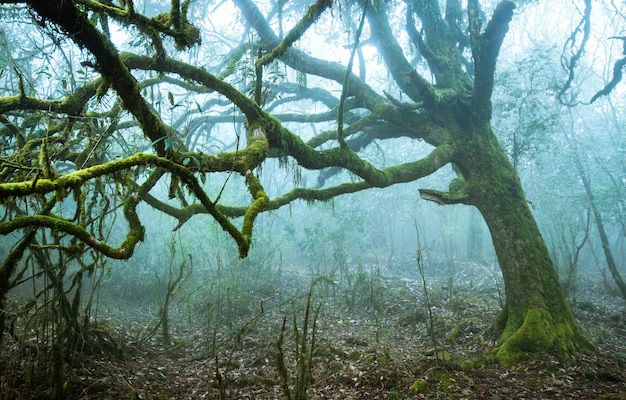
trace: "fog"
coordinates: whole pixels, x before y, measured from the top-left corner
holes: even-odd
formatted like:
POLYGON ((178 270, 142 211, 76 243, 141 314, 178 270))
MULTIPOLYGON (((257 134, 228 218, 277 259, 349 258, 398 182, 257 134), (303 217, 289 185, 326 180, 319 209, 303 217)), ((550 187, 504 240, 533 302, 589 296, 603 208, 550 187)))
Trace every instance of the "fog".
POLYGON ((510 23, 490 18, 510 5, 487 2, 469 12, 457 2, 416 1, 311 3, 251 1, 74 1, 0 3, 0 178, 0 322, 0 398, 263 399, 328 399, 490 398, 579 398, 626 391, 625 348, 626 182, 625 92, 620 76, 626 20, 614 2, 519 1, 510 23), (533 301, 513 328, 515 297, 546 298, 547 332, 556 332, 554 341, 523 347, 514 357, 498 350, 512 337, 542 330, 522 323, 534 309, 533 301), (482 101, 481 60, 491 54, 498 63, 482 101), (479 155, 497 151, 505 153, 510 180, 497 180, 500 165, 479 155), (474 154, 469 141, 495 134, 497 149, 474 154), (499 23, 503 27, 501 48, 484 53, 497 39, 478 43, 499 23), (560 341, 552 322, 563 316, 575 338, 560 341), (66 18, 71 7, 90 26, 76 31, 66 18), (553 271, 563 293, 547 294, 553 271), (532 381, 544 371, 556 381, 532 381), (388 28, 394 42, 380 43, 388 28), (552 262, 541 261, 544 246, 552 262), (563 297, 566 311, 554 305, 563 297))

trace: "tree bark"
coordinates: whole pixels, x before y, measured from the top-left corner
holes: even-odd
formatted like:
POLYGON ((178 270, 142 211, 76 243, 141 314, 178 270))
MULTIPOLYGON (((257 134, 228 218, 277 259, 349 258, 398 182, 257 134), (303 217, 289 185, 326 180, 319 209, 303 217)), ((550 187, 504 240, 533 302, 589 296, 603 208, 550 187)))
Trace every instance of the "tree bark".
POLYGON ((474 19, 479 9, 477 1, 469 1, 470 39, 476 74, 474 78, 470 102, 449 103, 450 113, 456 120, 456 128, 445 118, 441 123, 449 125, 454 153, 451 158, 458 175, 451 183, 448 192, 420 190, 421 197, 443 204, 461 203, 475 206, 481 213, 489 229, 505 285, 506 304, 494 326, 500 345, 495 356, 501 364, 511 364, 521 359, 546 353, 557 355, 571 354, 580 351, 591 351, 593 347, 580 331, 569 308, 548 250, 528 205, 517 173, 497 139, 491 127, 492 106, 491 101, 496 63, 500 48, 513 14, 514 4, 507 0, 500 2, 486 28, 481 33, 479 21, 474 19))
POLYGON ((476 206, 487 223, 504 280, 506 299, 506 304, 494 326, 500 345, 495 356, 498 362, 507 366, 531 355, 546 353, 560 355, 591 351, 593 347, 578 328, 566 300, 550 255, 526 200, 516 171, 488 125, 473 131, 459 153, 457 160, 465 182, 455 191, 445 193, 423 190, 422 195, 438 197, 440 203, 446 204, 459 202, 476 206))

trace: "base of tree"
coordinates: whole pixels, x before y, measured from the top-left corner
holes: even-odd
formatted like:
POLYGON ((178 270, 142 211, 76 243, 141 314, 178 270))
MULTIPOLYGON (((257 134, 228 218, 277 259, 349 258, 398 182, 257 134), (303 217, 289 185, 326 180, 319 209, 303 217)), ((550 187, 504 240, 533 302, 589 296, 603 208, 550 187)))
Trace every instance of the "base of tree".
POLYGON ((515 318, 507 318, 508 313, 505 307, 496 325, 504 328, 498 340, 501 344, 497 350, 495 357, 496 361, 502 365, 507 366, 521 361, 539 357, 546 353, 556 356, 565 356, 577 353, 594 353, 594 347, 582 333, 573 321, 566 317, 556 320, 545 309, 538 307, 528 309, 520 324, 515 318))

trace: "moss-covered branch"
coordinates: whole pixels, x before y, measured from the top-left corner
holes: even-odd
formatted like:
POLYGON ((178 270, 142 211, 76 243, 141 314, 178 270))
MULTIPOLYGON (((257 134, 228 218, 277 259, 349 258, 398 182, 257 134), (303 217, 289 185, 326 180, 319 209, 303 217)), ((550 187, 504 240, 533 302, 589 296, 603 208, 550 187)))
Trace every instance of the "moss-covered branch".
MULTIPOLYGON (((257 212, 275 210, 299 199, 307 201, 325 201, 341 195, 353 193, 375 187, 376 186, 364 180, 355 182, 341 184, 333 187, 321 189, 305 188, 296 188, 267 202, 263 197, 265 193, 260 186, 256 186, 254 178, 249 184, 254 184, 249 189, 256 201, 258 200, 256 208, 218 205, 220 212, 232 218, 244 216, 248 213, 256 216, 257 212)), ((380 172, 390 177, 383 183, 379 181, 377 187, 384 187, 416 180, 431 174, 449 162, 452 154, 451 146, 443 145, 432 152, 426 157, 420 160, 386 168, 380 172)), ((192 204, 180 209, 170 206, 149 195, 143 199, 149 204, 159 210, 168 214, 179 220, 179 227, 193 215, 207 213, 207 209, 201 204, 192 204)))
POLYGON ((480 121, 490 122, 492 113, 491 96, 493 91, 494 79, 497 58, 499 54, 502 43, 508 30, 509 24, 513 16, 515 5, 512 1, 506 0, 499 3, 494 12, 494 13, 485 30, 478 39, 472 39, 472 53, 474 58, 476 75, 474 82, 474 87, 472 99, 473 116, 480 121))
POLYGON ((26 196, 34 194, 44 194, 60 190, 68 189, 79 186, 92 179, 139 166, 152 166, 162 168, 182 178, 193 176, 192 170, 181 164, 186 157, 197 157, 199 165, 195 167, 205 172, 224 171, 234 170, 243 173, 251 167, 256 167, 265 156, 263 144, 259 142, 258 146, 236 152, 219 154, 214 156, 210 155, 190 153, 177 154, 177 159, 181 160, 180 164, 170 159, 150 154, 139 153, 120 160, 115 160, 102 164, 79 170, 51 179, 37 178, 27 181, 12 183, 0 183, 0 201, 12 196, 26 196))
MULTIPOLYGON (((135 166, 154 166, 168 171, 179 178, 192 191, 203 207, 204 212, 210 214, 220 225, 237 242, 241 256, 246 257, 249 248, 253 222, 259 212, 263 210, 263 204, 267 202, 267 197, 262 190, 251 178, 247 176, 251 192, 255 200, 247 214, 244 226, 247 230, 245 235, 237 229, 209 198, 196 178, 189 169, 168 159, 149 154, 137 154, 127 158, 84 169, 53 179, 37 179, 25 182, 0 184, 0 199, 5 199, 10 196, 26 196, 36 193, 43 194, 79 186, 91 179, 128 169, 135 166)), ((112 258, 127 258, 131 256, 137 242, 143 239, 143 228, 135 210, 136 205, 156 182, 149 180, 126 202, 124 214, 130 226, 130 231, 125 241, 116 249, 97 239, 84 228, 67 220, 51 216, 30 216, 18 218, 0 225, 0 234, 6 234, 22 228, 31 227, 45 227, 65 232, 76 237, 96 250, 112 258)), ((255 154, 268 148, 258 143, 252 150, 255 154)), ((243 161, 244 166, 249 162, 243 161)), ((250 159, 257 159, 252 155, 250 159)))
POLYGON ((269 199, 262 186, 252 171, 248 171, 245 175, 246 183, 253 198, 254 202, 249 206, 244 215, 244 219, 242 227, 242 235, 246 240, 250 241, 252 237, 252 231, 254 222, 257 216, 262 212, 267 210, 269 205, 269 199))
POLYGON ((53 216, 45 215, 36 215, 20 217, 14 219, 7 222, 0 223, 0 234, 5 235, 23 228, 47 228, 66 233, 71 235, 77 238, 95 250, 109 257, 119 259, 127 259, 131 257, 134 251, 135 245, 144 238, 144 230, 134 210, 134 205, 126 205, 124 213, 129 221, 130 226, 130 230, 126 238, 117 249, 113 247, 95 237, 84 228, 67 220, 53 216))
POLYGON ((432 201, 440 205, 461 204, 467 204, 467 195, 462 192, 445 192, 436 190, 424 189, 419 189, 420 197, 425 200, 432 201))
MULTIPOLYGON (((459 95, 465 95, 471 88, 470 78, 464 69, 466 62, 462 52, 466 38, 458 25, 460 18, 458 10, 459 6, 447 2, 445 20, 438 0, 409 0, 407 2, 421 22, 421 34, 413 35, 420 53, 427 61, 430 71, 434 75, 437 87, 451 89, 459 95)), ((414 23, 410 17, 406 23, 414 23)))
POLYGON ((298 22, 287 34, 280 44, 277 45, 270 53, 265 55, 257 60, 256 64, 260 66, 264 66, 269 64, 276 59, 282 57, 292 45, 296 41, 305 33, 307 29, 313 25, 319 18, 324 11, 332 5, 332 0, 318 0, 308 8, 306 13, 298 22))
POLYGON ((420 160, 389 167, 381 171, 384 175, 391 177, 383 183, 379 181, 377 186, 367 181, 361 181, 341 184, 333 187, 320 189, 296 188, 289 192, 270 201, 267 209, 276 209, 285 205, 297 199, 301 199, 307 201, 324 201, 345 194, 353 193, 375 187, 386 187, 396 184, 410 182, 429 175, 437 170, 450 161, 451 153, 451 148, 445 144, 434 150, 426 157, 420 160))
MULTIPOLYGON (((368 13, 368 20, 372 29, 372 35, 375 39, 375 43, 396 83, 413 101, 423 105, 427 109, 432 112, 438 112, 458 103, 457 98, 465 95, 465 89, 468 85, 467 77, 462 73, 454 75, 458 82, 454 83, 449 79, 438 78, 437 86, 432 85, 428 80, 418 73, 405 57, 401 47, 398 43, 396 37, 392 31, 384 7, 380 7, 368 13)), ((428 61, 433 65, 440 63, 453 64, 458 62, 453 59, 449 60, 440 60, 432 59, 428 61)), ((442 29, 446 24, 431 24, 430 29, 442 29)), ((438 38, 440 48, 447 44, 442 38, 438 38)), ((454 49, 455 42, 447 45, 454 49)), ((459 73, 460 68, 458 67, 453 70, 459 73)), ((443 66, 434 69, 444 70, 443 66)), ((431 36, 436 35, 430 31, 431 36)))
POLYGON ((27 3, 45 20, 57 24, 67 33, 70 38, 80 46, 88 49, 96 57, 98 70, 116 91, 123 101, 125 108, 131 112, 140 123, 145 134, 152 142, 157 153, 163 156, 166 152, 164 138, 168 137, 168 128, 160 119, 141 95, 138 83, 121 61, 118 53, 108 38, 97 30, 95 26, 90 22, 87 15, 76 7, 72 1, 52 0, 34 0, 27 3))
MULTIPOLYGON (((173 38, 178 49, 183 49, 188 48, 200 43, 201 39, 199 30, 188 22, 186 15, 181 9, 179 0, 173 0, 170 12, 166 14, 159 14, 153 18, 149 18, 141 14, 136 13, 133 7, 123 8, 97 1, 87 0, 77 0, 76 3, 84 5, 85 8, 96 13, 106 15, 125 26, 134 26, 153 40, 155 35, 159 33, 169 36, 173 38)), ((132 0, 128 2, 132 4, 132 0)))
POLYGON ((18 95, 5 97, 0 97, 0 114, 4 114, 11 111, 22 110, 38 110, 70 115, 76 115, 80 113, 89 99, 95 95, 98 87, 102 83, 102 79, 95 79, 75 91, 70 95, 60 100, 54 100, 42 99, 34 97, 18 95))

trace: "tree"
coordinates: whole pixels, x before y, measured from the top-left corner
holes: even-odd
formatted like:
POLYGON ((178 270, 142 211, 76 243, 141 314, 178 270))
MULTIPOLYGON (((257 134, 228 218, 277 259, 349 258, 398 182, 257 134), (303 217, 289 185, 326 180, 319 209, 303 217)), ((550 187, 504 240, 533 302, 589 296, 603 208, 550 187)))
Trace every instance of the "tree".
MULTIPOLYGON (((568 354, 593 348, 577 328, 564 296, 546 246, 528 206, 518 175, 491 128, 492 96, 497 58, 515 8, 511 0, 500 1, 487 22, 478 0, 470 0, 465 11, 458 0, 448 0, 443 11, 438 0, 407 0, 403 2, 333 2, 319 0, 303 11, 298 4, 233 1, 241 18, 231 17, 224 31, 202 32, 199 28, 211 15, 187 1, 173 0, 166 10, 152 17, 138 12, 132 1, 53 0, 7 1, 1 3, 27 4, 38 30, 55 46, 72 41, 79 49, 83 74, 90 79, 72 79, 77 65, 68 58, 66 76, 52 98, 37 97, 16 67, 17 91, 0 99, 5 138, 0 194, 8 217, 0 225, 0 233, 24 232, 0 270, 0 293, 4 299, 17 264, 32 241, 43 241, 42 232, 51 232, 60 251, 78 253, 90 248, 111 258, 130 258, 137 243, 143 239, 143 225, 136 208, 143 202, 178 219, 180 226, 197 213, 210 214, 237 243, 241 257, 248 255, 255 218, 262 212, 281 207, 297 199, 322 201, 344 194, 418 180, 452 164, 456 176, 445 190, 420 189, 421 198, 441 204, 464 204, 477 207, 489 227, 505 284, 507 303, 494 326, 500 344, 495 358, 507 364, 536 353, 568 354), (311 56, 297 46, 315 25, 333 26, 336 11, 349 34, 347 66, 311 56), (319 187, 297 186, 270 199, 255 171, 273 159, 310 170, 327 169, 319 187), (379 141, 399 138, 424 141, 429 149, 426 156, 388 167, 377 166, 359 155, 379 141), (222 172, 241 176, 252 201, 246 206, 223 205, 222 190, 211 197, 205 176, 222 172), (112 202, 122 208, 129 230, 118 248, 103 240, 102 221, 109 213, 98 214, 98 202, 112 202), (385 90, 374 85, 365 58, 373 48, 394 83, 385 90), (137 35, 132 52, 119 52, 113 44, 112 27, 130 29, 137 35), (345 169, 354 179, 325 187, 330 176, 345 169), (169 199, 178 199, 177 206, 159 196, 159 186, 169 176, 169 199), (194 58, 193 53, 202 38, 221 37, 194 58), (214 127, 230 123, 229 147, 214 127), (224 63, 211 63, 210 49, 227 54, 224 63), (297 134, 303 125, 309 127, 307 140, 297 134), (107 146, 121 154, 112 160, 106 153, 107 146), (398 40, 401 28, 407 33, 408 45, 398 40), (74 212, 69 216, 60 212, 70 204, 74 212), (355 56, 359 65, 359 75, 352 72, 355 56), (244 217, 239 228, 232 219, 244 217), (416 56, 412 62, 406 57, 411 50, 416 56), (283 25, 294 25, 285 35, 283 25), (133 154, 142 145, 148 150, 133 154), (229 49, 222 36, 229 35, 229 49)), ((331 28, 326 39, 329 47, 336 33, 331 28)), ((29 15, 18 7, 23 22, 29 15)))

